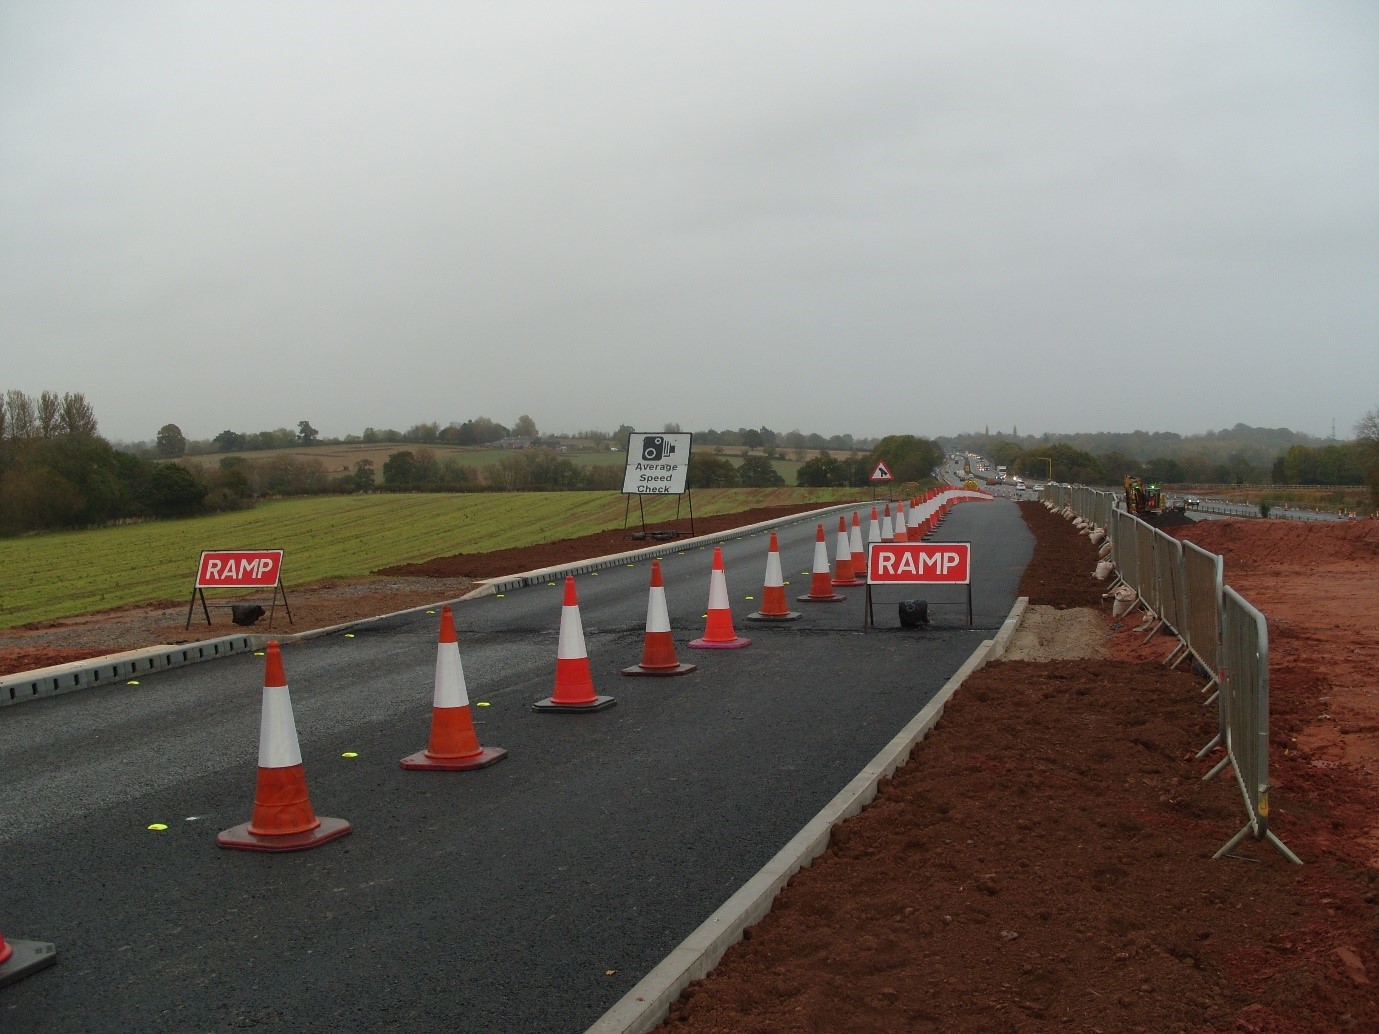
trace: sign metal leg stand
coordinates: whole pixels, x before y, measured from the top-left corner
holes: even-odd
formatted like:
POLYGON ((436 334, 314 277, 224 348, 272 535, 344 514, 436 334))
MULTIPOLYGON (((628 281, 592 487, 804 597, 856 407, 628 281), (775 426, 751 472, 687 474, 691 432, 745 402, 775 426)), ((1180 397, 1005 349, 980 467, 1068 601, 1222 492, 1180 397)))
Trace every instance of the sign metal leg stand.
POLYGON ((189 610, 184 630, 189 630, 194 607, 198 596, 200 596, 201 602, 207 625, 211 624, 208 607, 205 599, 203 590, 198 588, 193 590, 189 604, 189 610))

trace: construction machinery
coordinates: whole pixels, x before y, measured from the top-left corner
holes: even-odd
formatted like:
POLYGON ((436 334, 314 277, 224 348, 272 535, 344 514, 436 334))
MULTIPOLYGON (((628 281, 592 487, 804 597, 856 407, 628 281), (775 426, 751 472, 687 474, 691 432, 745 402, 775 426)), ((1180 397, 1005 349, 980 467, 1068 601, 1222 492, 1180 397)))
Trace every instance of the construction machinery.
POLYGON ((1158 513, 1164 509, 1164 493, 1157 485, 1151 484, 1146 486, 1140 477, 1127 474, 1124 478, 1125 502, 1127 512, 1134 515, 1141 515, 1158 513))

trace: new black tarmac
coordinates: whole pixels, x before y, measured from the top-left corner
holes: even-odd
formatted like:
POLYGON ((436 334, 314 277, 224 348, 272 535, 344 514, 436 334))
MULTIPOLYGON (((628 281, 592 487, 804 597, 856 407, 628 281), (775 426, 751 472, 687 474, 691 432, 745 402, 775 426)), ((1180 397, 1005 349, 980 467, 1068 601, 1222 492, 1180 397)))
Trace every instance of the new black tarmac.
MULTIPOLYGON (((217 849, 214 835, 252 812, 263 660, 238 657, 144 677, 141 684, 53 697, 1 712, 0 919, 7 934, 57 943, 58 965, 0 991, 0 1031, 412 1030, 562 1032, 585 1030, 783 846, 921 709, 1009 611, 1033 541, 1011 502, 958 505, 935 537, 973 543, 975 629, 968 630, 962 590, 915 587, 876 593, 877 629, 862 631, 863 589, 849 589, 846 604, 800 604, 802 619, 783 625, 750 624, 753 645, 738 651, 691 651, 685 644, 702 633, 713 549, 688 543, 661 560, 677 652, 700 669, 679 679, 624 679, 617 673, 641 655, 650 562, 578 576, 580 610, 596 689, 619 702, 600 714, 548 715, 530 709, 552 690, 563 579, 463 603, 454 609, 461 654, 481 743, 508 749, 505 763, 475 773, 403 772, 397 762, 427 742, 438 615, 415 614, 283 648, 312 801, 319 814, 348 818, 353 835, 306 853, 264 856, 217 849), (901 631, 894 604, 907 595, 930 599, 931 628, 901 631)), ((769 538, 764 530, 722 544, 734 621, 757 608, 769 538)), ((778 529, 785 579, 807 587, 817 522, 806 520, 778 529)))

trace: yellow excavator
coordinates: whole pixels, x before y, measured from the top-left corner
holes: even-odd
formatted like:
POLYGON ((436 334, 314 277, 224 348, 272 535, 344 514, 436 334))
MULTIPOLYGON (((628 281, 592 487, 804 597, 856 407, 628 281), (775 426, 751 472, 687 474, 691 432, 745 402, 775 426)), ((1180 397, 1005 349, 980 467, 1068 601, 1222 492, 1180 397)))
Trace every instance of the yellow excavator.
POLYGON ((1151 484, 1146 486, 1140 477, 1127 474, 1124 478, 1125 501, 1127 512, 1134 515, 1152 514, 1162 511, 1164 507, 1164 493, 1157 485, 1151 484))

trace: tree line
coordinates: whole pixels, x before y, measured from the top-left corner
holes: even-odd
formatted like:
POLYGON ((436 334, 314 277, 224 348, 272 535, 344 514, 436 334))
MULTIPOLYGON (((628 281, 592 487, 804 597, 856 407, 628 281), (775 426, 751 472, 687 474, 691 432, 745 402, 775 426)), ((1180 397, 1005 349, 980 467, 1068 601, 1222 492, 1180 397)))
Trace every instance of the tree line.
MULTIPOLYGON (((123 450, 163 458, 290 449, 320 445, 363 444, 395 444, 481 446, 516 439, 553 447, 568 439, 585 441, 597 447, 606 443, 624 448, 635 428, 623 423, 614 431, 590 429, 566 433, 547 433, 544 441, 531 415, 523 414, 510 427, 485 416, 447 423, 421 422, 403 431, 366 427, 362 433, 335 438, 323 438, 307 419, 298 422, 296 431, 286 427, 250 432, 227 429, 206 440, 189 440, 178 425, 171 422, 160 427, 152 442, 122 443, 123 450)), ((758 428, 712 429, 694 432, 697 447, 738 447, 761 451, 769 457, 791 455, 803 461, 805 452, 824 450, 850 452, 871 450, 877 440, 845 434, 824 435, 793 430, 781 433, 763 425, 758 428)), ((681 431, 678 424, 666 424, 663 430, 681 431)))
POLYGON ((1097 457, 1116 456, 1146 464, 1153 460, 1172 459, 1200 466, 1250 466, 1267 474, 1273 461, 1295 444, 1317 449, 1327 444, 1327 440, 1284 428, 1255 427, 1238 422, 1232 427, 1190 435, 1167 432, 1104 432, 1063 434, 1021 435, 1015 427, 1009 432, 987 430, 944 437, 941 441, 951 449, 991 455, 991 449, 1001 443, 1014 443, 1025 451, 1047 449, 1060 444, 1097 457))
POLYGON ((1379 409, 1358 423, 1356 439, 1346 442, 1328 442, 1314 446, 1294 444, 1267 463, 1256 463, 1237 453, 1217 462, 1196 453, 1173 458, 1157 457, 1144 461, 1113 450, 1098 456, 1062 442, 1049 446, 1024 447, 1015 441, 995 439, 980 451, 994 462, 1023 477, 1100 486, 1119 486, 1128 474, 1162 485, 1187 484, 1307 486, 1368 486, 1375 503, 1379 502, 1379 409))
MULTIPOLYGON (((378 470, 370 459, 357 460, 352 469, 330 469, 309 454, 227 455, 212 467, 184 460, 197 451, 174 424, 161 427, 152 447, 116 448, 99 435, 95 412, 82 394, 45 391, 36 396, 8 390, 0 403, 0 534, 89 526, 123 520, 186 516, 249 506, 263 497, 380 491, 619 491, 624 477, 620 464, 578 464, 555 448, 524 448, 482 465, 464 464, 459 455, 431 450, 428 443, 486 444, 515 436, 539 442, 534 421, 525 414, 510 428, 483 417, 450 425, 418 424, 403 432, 365 430, 374 439, 410 446, 392 452, 378 470)), ((1113 450, 1097 455, 1070 444, 996 435, 968 445, 1023 476, 1097 485, 1118 485, 1126 473, 1162 483, 1366 484, 1379 505, 1379 410, 1375 409, 1357 424, 1354 442, 1293 443, 1265 464, 1236 453, 1217 461, 1195 454, 1142 459, 1113 450)), ((687 474, 690 488, 784 486, 785 480, 772 462, 790 448, 818 450, 796 469, 796 486, 866 488, 878 463, 884 461, 899 484, 924 482, 957 440, 936 441, 912 435, 892 435, 878 440, 782 434, 763 428, 697 432, 687 474), (734 458, 723 451, 731 446, 761 451, 734 458)), ((253 440, 273 449, 317 443, 319 433, 304 419, 295 432, 284 429, 247 436, 227 430, 211 441, 212 450, 253 440)), ((577 436, 623 449, 633 429, 625 424, 609 434, 586 430, 577 436)))
MULTIPOLYGON (((0 534, 95 526, 118 521, 188 516, 245 507, 264 497, 384 491, 501 491, 620 490, 624 472, 620 464, 579 464, 552 448, 517 449, 493 463, 471 465, 422 445, 393 452, 378 470, 371 459, 360 459, 349 470, 328 470, 324 463, 307 455, 282 453, 261 458, 238 455, 223 456, 213 467, 191 461, 188 444, 174 424, 162 427, 152 449, 138 451, 116 448, 99 435, 94 410, 82 394, 45 392, 36 397, 9 390, 0 405, 0 534)), ((906 434, 881 440, 868 454, 833 457, 825 450, 800 465, 795 484, 810 487, 864 487, 879 460, 884 459, 900 481, 921 481, 942 459, 937 444, 906 434)), ((745 455, 734 461, 717 446, 698 448, 691 453, 687 481, 691 488, 784 486, 785 480, 768 455, 745 455)), ((297 444, 315 431, 303 420, 294 436, 297 444)), ((487 434, 512 430, 473 422, 487 434)), ((770 435, 761 435, 762 449, 771 449, 770 435)), ((626 424, 613 436, 633 433, 626 424)))
POLYGON ((14 390, 6 391, 0 410, 0 533, 12 534, 45 529, 87 526, 125 519, 174 516, 204 511, 215 484, 176 464, 162 464, 115 449, 99 435, 95 412, 81 393, 42 392, 36 398, 14 390))

